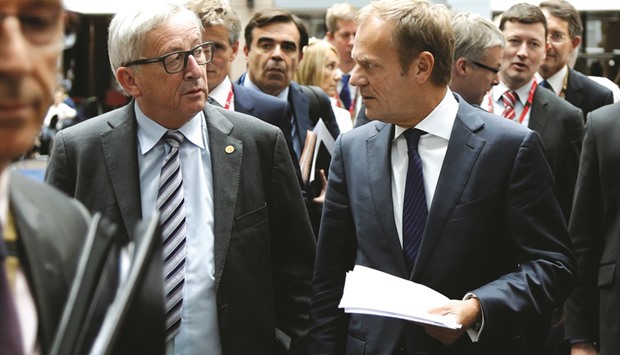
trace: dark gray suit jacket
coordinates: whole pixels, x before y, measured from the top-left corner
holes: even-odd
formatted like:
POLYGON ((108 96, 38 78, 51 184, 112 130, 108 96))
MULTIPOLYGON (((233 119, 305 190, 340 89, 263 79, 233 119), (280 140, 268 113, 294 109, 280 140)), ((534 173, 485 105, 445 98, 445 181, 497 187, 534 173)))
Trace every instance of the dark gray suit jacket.
POLYGON ((18 237, 18 253, 20 264, 24 269, 36 305, 39 325, 38 338, 42 354, 48 353, 57 330, 65 303, 76 272, 78 261, 88 228, 90 216, 84 207, 53 188, 36 182, 17 173, 11 173, 9 183, 9 205, 13 216, 18 237))
POLYGON ((569 70, 569 75, 565 97, 566 101, 581 109, 585 119, 590 112, 596 109, 614 102, 612 91, 590 79, 585 75, 571 68, 569 70))
POLYGON ((470 106, 461 100, 432 203, 417 260, 412 273, 408 272, 394 221, 391 185, 390 153, 395 126, 379 122, 372 122, 342 135, 337 141, 331 166, 317 253, 311 307, 311 354, 370 354, 377 355, 410 354, 537 354, 543 351, 549 324, 548 315, 552 308, 562 302, 574 284, 575 262, 566 225, 560 209, 541 141, 538 134, 522 126, 470 106), (448 348, 426 334, 422 327, 400 319, 360 314, 345 315, 338 305, 342 295, 345 273, 357 263, 429 286, 452 299, 461 299, 470 291, 479 297, 484 314, 484 328, 479 343, 472 343, 466 335, 448 348))
MULTIPOLYGON (((315 241, 283 134, 279 129, 250 116, 207 105, 204 110, 208 131, 212 165, 214 199, 215 269, 219 326, 224 354, 271 354, 275 341, 274 331, 276 327, 293 338, 293 348, 306 331, 309 291, 315 252, 315 241), (235 148, 231 155, 225 149, 229 145, 235 148)), ((93 211, 99 211, 125 229, 126 235, 132 238, 133 228, 142 215, 138 166, 137 126, 133 103, 59 132, 55 141, 47 172, 47 181, 79 200, 93 211)))
POLYGON ((616 354, 620 348, 620 326, 618 308, 620 304, 620 273, 618 267, 620 256, 620 139, 620 103, 616 103, 591 112, 587 121, 580 166, 575 195, 575 201, 570 223, 570 232, 574 245, 579 268, 579 277, 576 287, 565 304, 565 322, 566 337, 570 339, 584 339, 599 342, 600 354, 616 354))
POLYGON ((558 198, 566 219, 568 221, 572 207, 574 189, 577 177, 584 126, 583 114, 580 109, 562 99, 549 90, 537 86, 533 100, 528 127, 540 134, 545 147, 545 151, 558 191, 558 198))

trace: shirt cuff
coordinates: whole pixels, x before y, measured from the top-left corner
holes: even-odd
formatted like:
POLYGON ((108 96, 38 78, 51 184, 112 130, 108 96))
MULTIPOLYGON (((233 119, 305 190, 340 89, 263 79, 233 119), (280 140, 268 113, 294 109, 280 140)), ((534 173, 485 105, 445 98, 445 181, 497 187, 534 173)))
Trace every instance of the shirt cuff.
MULTIPOLYGON (((467 329, 467 333, 470 338, 472 342, 478 342, 481 334, 484 328, 484 311, 480 302, 480 309, 481 315, 480 320, 475 323, 471 327, 467 329)), ((462 300, 468 300, 472 298, 479 298, 475 294, 471 293, 467 293, 462 300)))

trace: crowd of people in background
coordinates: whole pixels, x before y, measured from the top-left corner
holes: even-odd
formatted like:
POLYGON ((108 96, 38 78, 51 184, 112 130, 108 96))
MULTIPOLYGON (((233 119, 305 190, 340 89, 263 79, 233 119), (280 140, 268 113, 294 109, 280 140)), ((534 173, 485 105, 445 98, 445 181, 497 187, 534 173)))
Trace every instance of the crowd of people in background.
MULTIPOLYGON (((303 20, 287 9, 267 8, 256 11, 244 25, 230 3, 223 0, 159 0, 151 6, 127 6, 112 17, 108 35, 108 59, 121 96, 110 109, 90 115, 70 98, 71 80, 58 80, 57 60, 67 46, 66 13, 61 0, 5 0, 0 5, 0 355, 57 354, 68 307, 76 300, 71 285, 83 272, 90 225, 98 219, 121 249, 140 241, 143 221, 158 220, 156 262, 146 275, 156 292, 136 292, 134 305, 112 347, 114 353, 246 355, 313 354, 335 355, 452 354, 578 355, 615 354, 620 348, 620 175, 620 106, 613 89, 573 68, 584 30, 578 10, 566 0, 544 0, 539 4, 517 3, 493 20, 469 12, 455 12, 426 0, 377 0, 361 8, 342 2, 326 8, 324 38, 311 37, 303 20), (348 272, 359 265, 430 287, 450 299, 427 312, 454 320, 457 329, 339 308, 348 272), (14 160, 46 156, 45 183, 36 183, 10 169, 14 160), (242 54, 248 66, 240 77, 231 77, 231 64, 242 54), (310 179, 305 164, 309 153, 313 158, 310 179)), ((94 302, 76 353, 88 352, 98 341, 127 270, 124 252, 112 252, 98 290, 108 290, 94 302)))

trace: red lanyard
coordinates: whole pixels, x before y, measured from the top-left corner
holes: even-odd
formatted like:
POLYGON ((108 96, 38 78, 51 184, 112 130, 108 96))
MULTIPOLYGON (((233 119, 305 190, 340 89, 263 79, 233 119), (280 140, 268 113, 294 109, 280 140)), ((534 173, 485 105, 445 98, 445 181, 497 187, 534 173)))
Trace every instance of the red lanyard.
MULTIPOLYGON (((534 80, 531 87, 529 91, 528 98, 526 102, 523 110, 518 120, 516 120, 520 123, 522 123, 528 112, 532 104, 533 100, 534 93, 536 89, 537 85, 536 80, 534 80)), ((489 112, 494 113, 494 108, 492 96, 490 92, 487 95, 488 106, 489 108, 489 112)))
POLYGON ((232 85, 231 85, 228 96, 226 102, 224 106, 225 109, 230 109, 231 103, 232 105, 233 97, 233 90, 232 85))

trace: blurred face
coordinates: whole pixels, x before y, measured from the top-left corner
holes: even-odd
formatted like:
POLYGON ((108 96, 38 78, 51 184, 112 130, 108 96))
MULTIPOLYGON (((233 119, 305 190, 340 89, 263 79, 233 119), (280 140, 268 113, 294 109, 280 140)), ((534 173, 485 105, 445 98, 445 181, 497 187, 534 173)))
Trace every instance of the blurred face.
POLYGON ((337 85, 341 78, 341 72, 338 65, 339 64, 338 55, 334 52, 330 50, 326 56, 325 63, 323 69, 322 76, 321 87, 329 96, 334 97, 338 96, 337 89, 337 85))
MULTIPOLYGON (((196 60, 191 54, 187 61, 187 66, 183 71, 169 75, 161 62, 119 68, 116 74, 128 80, 121 80, 127 92, 135 98, 141 109, 147 116, 163 126, 170 129, 179 128, 204 108, 206 102, 207 90, 206 65, 198 65, 196 60)), ((145 42, 144 58, 153 58, 177 51, 187 51, 202 43, 202 35, 199 29, 186 13, 176 13, 168 21, 149 33, 146 37, 145 42)))
POLYGON ((545 57, 547 41, 546 40, 544 25, 540 23, 532 24, 524 24, 516 22, 506 22, 503 32, 506 39, 507 44, 504 51, 500 74, 501 80, 511 89, 516 89, 526 84, 532 79, 542 63, 545 57))
POLYGON ((369 119, 382 121, 406 126, 413 112, 417 111, 415 99, 412 98, 411 92, 419 88, 419 84, 416 82, 414 66, 416 65, 417 59, 411 65, 406 75, 401 66, 396 48, 390 46, 389 41, 393 25, 385 22, 371 15, 360 26, 357 33, 355 45, 352 52, 353 57, 357 64, 354 69, 350 80, 351 84, 357 86, 366 108, 366 115, 369 119))
POLYGON ((299 31, 293 22, 288 23, 272 23, 260 28, 255 28, 252 33, 252 39, 251 48, 244 47, 244 52, 247 58, 248 68, 248 74, 252 82, 258 86, 265 93, 276 96, 287 87, 288 87, 302 58, 299 47, 300 37, 299 31))
POLYGON ((229 31, 222 25, 207 27, 203 33, 203 41, 214 41, 214 54, 212 62, 207 64, 207 76, 209 92, 219 85, 230 73, 231 65, 237 55, 239 43, 238 41, 231 46, 229 40, 229 31))
POLYGON ((343 72, 349 72, 354 67, 355 63, 351 55, 357 30, 357 24, 352 21, 337 19, 337 31, 333 34, 329 32, 327 34, 328 41, 337 48, 340 58, 340 67, 343 72))
POLYGON ((550 77, 568 64, 574 52, 575 48, 577 48, 581 40, 580 38, 571 39, 569 35, 569 26, 567 22, 557 17, 550 15, 548 11, 543 9, 543 12, 547 20, 549 36, 548 37, 548 48, 546 53, 546 57, 541 66, 539 71, 544 78, 550 77))
POLYGON ((1 0, 0 5, 0 55, 0 169, 5 168, 12 160, 26 153, 32 145, 52 100, 57 70, 57 61, 62 50, 64 14, 59 0, 1 0))

